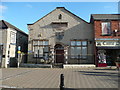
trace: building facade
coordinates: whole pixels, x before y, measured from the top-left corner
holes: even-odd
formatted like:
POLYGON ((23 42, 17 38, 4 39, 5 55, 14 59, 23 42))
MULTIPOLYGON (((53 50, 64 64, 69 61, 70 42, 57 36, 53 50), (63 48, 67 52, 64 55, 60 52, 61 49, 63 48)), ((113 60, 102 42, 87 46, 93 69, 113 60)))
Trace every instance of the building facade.
POLYGON ((118 55, 120 55, 120 14, 95 14, 91 15, 91 23, 92 23, 94 27, 94 31, 95 35, 94 34, 95 40, 95 58, 96 64, 98 67, 102 67, 111 66, 115 65, 115 60, 116 60, 118 55))
MULTIPOLYGON (((1 67, 5 67, 6 68, 10 66, 10 67, 13 66, 17 66, 18 48, 19 46, 20 51, 24 53, 27 53, 28 35, 19 29, 7 22, 3 20, 1 20, 0 23, 0 61, 1 67)), ((26 61, 21 61, 24 62, 26 61)))
POLYGON ((57 7, 57 8, 42 18, 32 24, 28 24, 29 35, 28 44, 28 63, 53 63, 72 64, 94 64, 94 59, 93 55, 94 51, 94 36, 93 28, 92 24, 89 23, 80 18, 69 11, 63 7, 57 7))

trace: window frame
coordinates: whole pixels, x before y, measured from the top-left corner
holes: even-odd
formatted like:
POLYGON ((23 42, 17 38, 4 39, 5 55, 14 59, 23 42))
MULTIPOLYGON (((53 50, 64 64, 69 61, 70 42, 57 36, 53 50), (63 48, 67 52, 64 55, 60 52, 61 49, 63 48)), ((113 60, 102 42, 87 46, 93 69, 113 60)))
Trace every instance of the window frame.
POLYGON ((84 40, 72 40, 70 42, 70 59, 81 59, 85 60, 89 57, 87 55, 88 53, 88 40, 86 39, 84 40), (71 53, 71 49, 72 47, 76 48, 74 47, 80 47, 80 57, 79 57, 74 54, 73 56, 71 53), (86 47, 87 48, 86 57, 87 58, 83 58, 82 47, 86 47), (77 41, 80 41, 81 43, 81 45, 78 45, 74 44, 76 45, 71 45, 71 43, 72 41, 76 41, 74 42, 77 43, 77 41), (86 45, 82 45, 82 42, 82 41, 86 41, 86 45))
POLYGON ((105 21, 105 20, 101 22, 101 32, 101 36, 111 36, 112 35, 111 22, 112 21, 105 21), (105 23, 109 23, 110 25, 109 29, 110 27, 110 33, 109 34, 107 33, 108 34, 103 34, 103 30, 102 29, 103 29, 102 24, 105 23))
MULTIPOLYGON (((44 54, 47 53, 48 53, 48 57, 49 57, 50 49, 49 40, 43 39, 44 40, 34 39, 32 41, 32 48, 33 54, 33 58, 40 58, 44 59, 44 54), (38 57, 35 56, 34 47, 40 48, 41 46, 42 48, 43 54, 42 55, 38 54, 41 55, 39 57, 37 56, 38 57), (48 47, 48 52, 44 52, 44 47, 48 47), (34 41, 38 41, 38 45, 34 45, 33 43, 34 41), (48 41, 48 45, 43 44, 44 41, 48 41), (42 45, 39 45, 39 41, 43 42, 42 43, 42 45)), ((41 49, 37 49, 39 50, 41 49)))

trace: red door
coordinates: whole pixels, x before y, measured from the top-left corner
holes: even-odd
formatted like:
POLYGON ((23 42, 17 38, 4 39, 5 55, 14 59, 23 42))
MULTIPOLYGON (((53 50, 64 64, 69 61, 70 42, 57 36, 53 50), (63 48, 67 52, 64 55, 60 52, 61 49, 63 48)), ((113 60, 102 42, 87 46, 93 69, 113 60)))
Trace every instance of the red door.
POLYGON ((55 54, 56 62, 57 63, 64 63, 64 47, 60 44, 56 44, 55 47, 55 52, 56 56, 55 54))
POLYGON ((64 63, 64 50, 56 50, 56 63, 64 63))

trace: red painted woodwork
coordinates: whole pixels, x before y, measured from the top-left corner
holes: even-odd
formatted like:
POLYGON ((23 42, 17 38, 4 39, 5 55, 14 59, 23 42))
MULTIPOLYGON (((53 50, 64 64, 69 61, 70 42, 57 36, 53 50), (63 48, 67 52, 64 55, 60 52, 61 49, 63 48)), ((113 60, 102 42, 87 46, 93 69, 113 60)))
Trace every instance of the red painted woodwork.
POLYGON ((98 67, 107 67, 107 64, 105 63, 98 63, 98 67))
POLYGON ((64 63, 64 50, 56 50, 56 63, 64 63))

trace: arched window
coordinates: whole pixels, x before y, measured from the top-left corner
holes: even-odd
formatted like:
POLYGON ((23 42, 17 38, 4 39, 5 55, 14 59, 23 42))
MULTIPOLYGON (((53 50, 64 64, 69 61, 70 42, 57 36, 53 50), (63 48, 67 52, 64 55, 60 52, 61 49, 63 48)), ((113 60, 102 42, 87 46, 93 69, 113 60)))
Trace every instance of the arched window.
POLYGON ((62 19, 62 15, 60 14, 59 13, 58 19, 62 19))

